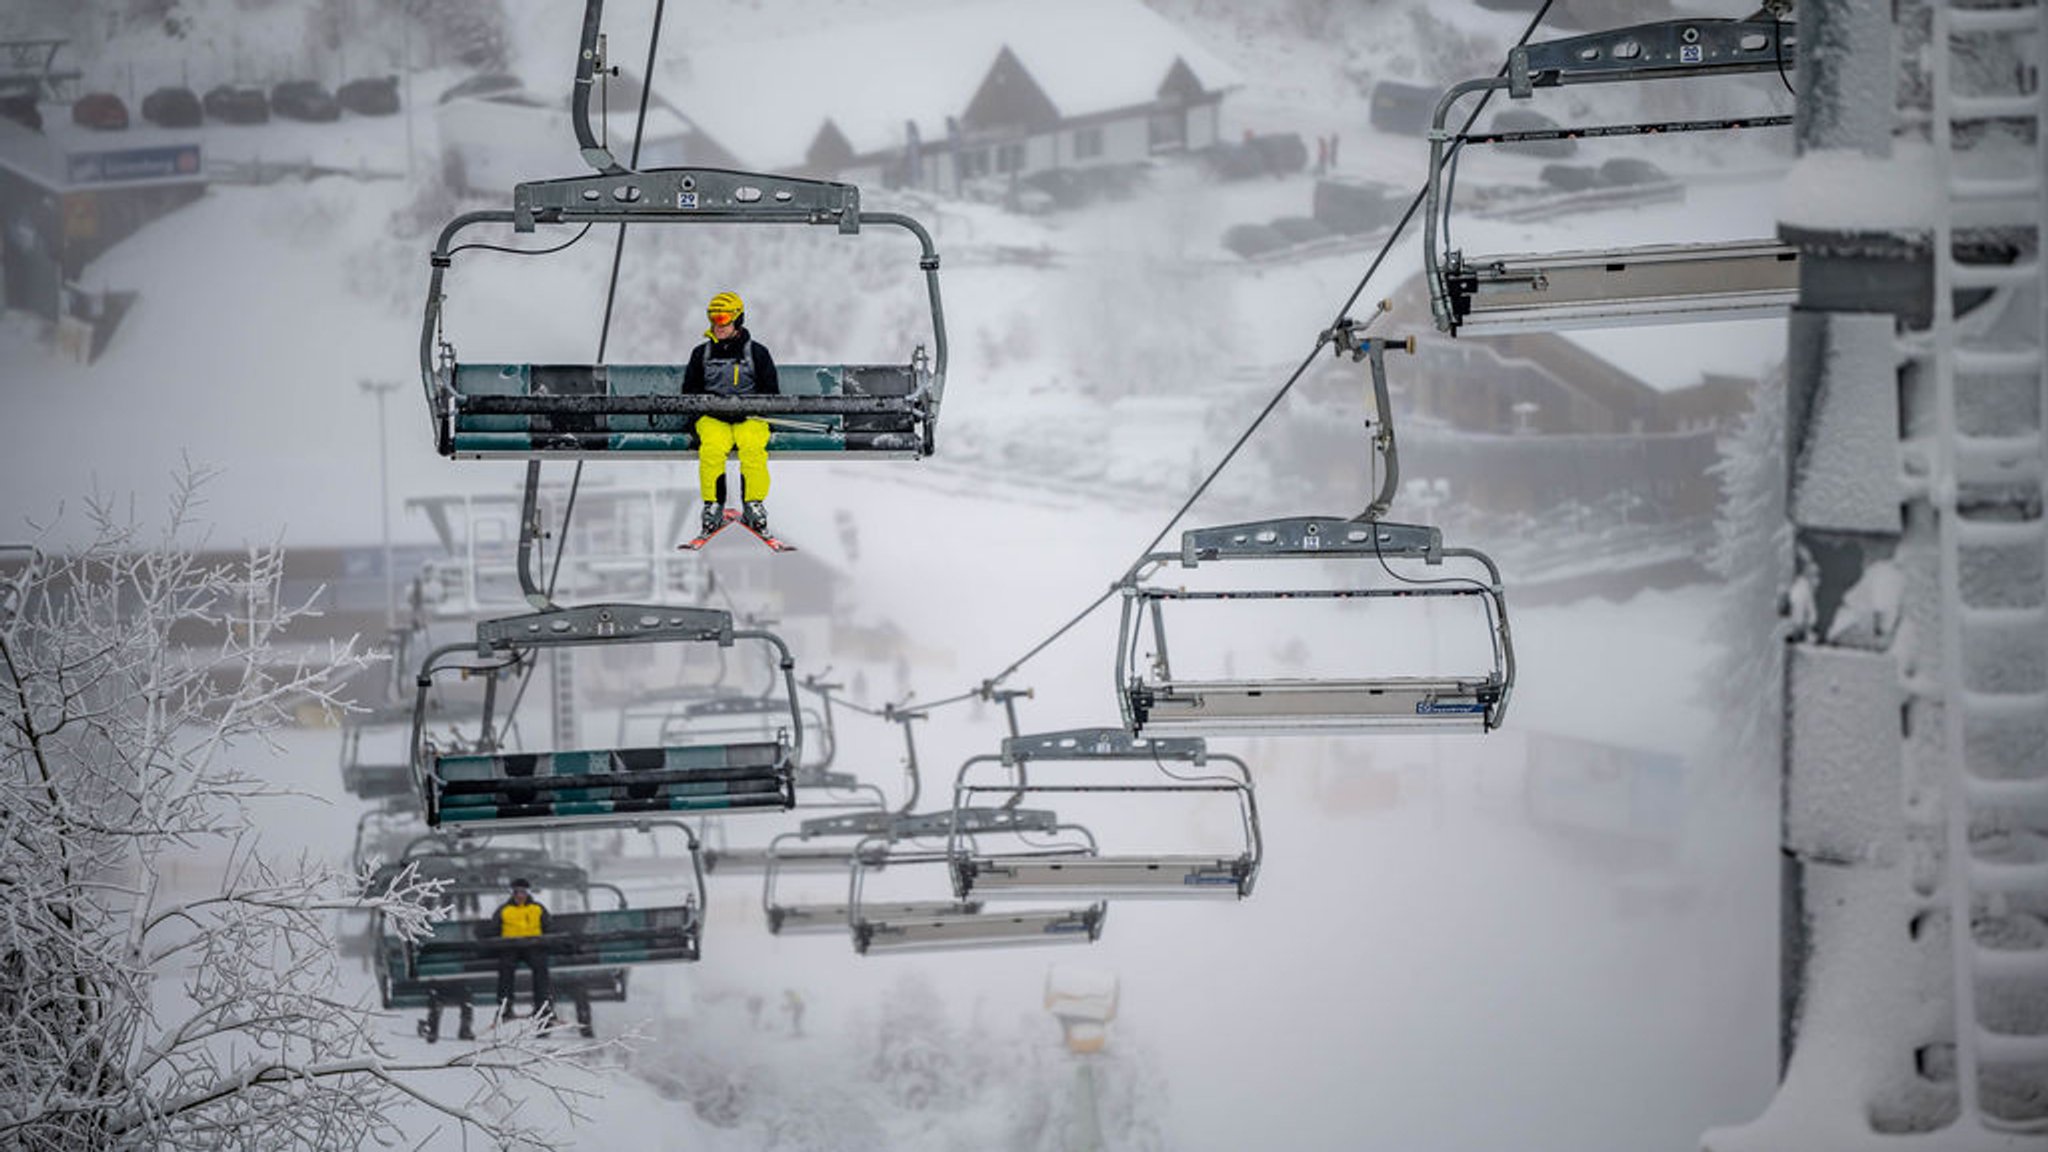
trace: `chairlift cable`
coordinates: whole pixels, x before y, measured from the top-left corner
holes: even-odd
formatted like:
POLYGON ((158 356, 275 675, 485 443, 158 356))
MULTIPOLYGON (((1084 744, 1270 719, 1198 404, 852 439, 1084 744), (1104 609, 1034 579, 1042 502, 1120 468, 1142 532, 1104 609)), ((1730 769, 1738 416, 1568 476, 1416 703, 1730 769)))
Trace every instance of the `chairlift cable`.
MULTIPOLYGON (((1201 498, 1276 407, 1283 400, 1332 338, 1332 332, 1348 321, 1347 316, 1423 204, 1427 194, 1427 183, 1418 191, 1327 329, 1320 333, 1310 353, 1278 389, 1228 451, 1139 555, 1149 555, 1201 498)), ((974 698, 986 688, 999 684, 1109 601, 1119 589, 1114 584, 1066 622, 999 673, 972 689, 919 707, 925 711, 974 698)), ((1524 46, 1541 24, 1554 0, 1544 0, 1514 45, 1524 46)), ((1491 98, 1490 90, 1476 102, 1459 133, 1468 132, 1491 98)), ((1410 581, 1420 583, 1457 583, 1462 581, 1448 579, 1440 581, 1410 581)), ((1504 77, 1508 71, 1505 61, 1495 75, 1504 77)), ((1455 144, 1444 164, 1450 164, 1456 155, 1455 144)))

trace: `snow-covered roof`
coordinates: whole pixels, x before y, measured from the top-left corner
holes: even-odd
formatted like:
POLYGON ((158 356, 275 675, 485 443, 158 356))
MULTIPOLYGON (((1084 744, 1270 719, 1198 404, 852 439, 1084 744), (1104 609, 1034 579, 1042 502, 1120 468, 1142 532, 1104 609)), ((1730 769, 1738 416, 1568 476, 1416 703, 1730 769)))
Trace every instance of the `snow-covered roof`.
POLYGON ((748 43, 715 42, 657 66, 656 93, 748 165, 776 168, 798 164, 823 126, 830 121, 860 154, 901 146, 907 121, 915 121, 924 141, 944 140, 946 118, 964 111, 1005 46, 1011 50, 1064 118, 1150 103, 1178 59, 1207 90, 1235 88, 1242 80, 1233 68, 1137 0, 983 0, 907 16, 748 43))
POLYGON ((1700 384, 1708 374, 1758 380, 1785 357, 1786 322, 1777 318, 1711 323, 1645 326, 1592 330, 1563 330, 1557 335, 1631 375, 1658 392, 1673 392, 1700 384))

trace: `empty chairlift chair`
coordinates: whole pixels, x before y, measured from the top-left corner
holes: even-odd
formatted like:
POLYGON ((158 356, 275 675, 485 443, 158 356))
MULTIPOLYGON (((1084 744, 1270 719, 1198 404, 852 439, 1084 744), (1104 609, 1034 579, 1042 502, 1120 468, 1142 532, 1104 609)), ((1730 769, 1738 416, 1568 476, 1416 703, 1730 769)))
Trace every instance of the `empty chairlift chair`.
POLYGON ((1242 898, 1250 894, 1260 864, 1261 840, 1251 777, 1244 763, 1234 756, 1209 753, 1203 740, 1188 738, 1135 738, 1120 728, 1095 728, 1023 736, 1004 739, 1000 755, 975 756, 962 764, 954 789, 955 812, 971 810, 976 799, 1000 793, 1013 803, 1042 794, 1113 794, 1131 808, 1156 807, 1172 799, 1228 798, 1238 813, 1238 835, 1231 850, 1207 853, 1103 853, 1091 838, 1086 851, 1034 843, 1026 836, 1011 836, 1023 846, 1000 851, 985 848, 994 838, 954 830, 947 843, 955 896, 993 900, 1051 897, 1106 899, 1149 899, 1203 897, 1242 898), (1072 779, 1077 768, 1087 773, 1084 779, 1072 779))
MULTIPOLYGON (((777 935, 842 935, 849 931, 853 918, 851 904, 844 899, 844 878, 853 864, 858 843, 806 844, 801 833, 786 833, 775 838, 767 852, 768 861, 763 890, 763 909, 769 931, 777 935), (782 885, 782 877, 793 872, 837 874, 836 899, 792 899, 782 885)), ((871 917, 893 920, 970 915, 980 911, 979 901, 938 899, 874 904, 866 910, 871 917)), ((886 867, 886 851, 873 849, 868 857, 872 867, 886 867)))
POLYGON ((794 805, 793 762, 801 756, 802 721, 794 706, 793 662, 785 644, 770 632, 734 629, 730 614, 721 610, 635 605, 599 605, 552 610, 478 623, 475 644, 443 646, 428 655, 418 675, 413 748, 415 777, 429 826, 456 824, 484 829, 550 827, 688 813, 786 810, 794 805), (778 652, 790 702, 788 739, 634 748, 511 752, 503 747, 493 716, 496 677, 534 661, 541 649, 657 643, 703 643, 728 647, 740 639, 766 642, 778 652), (486 701, 477 738, 463 746, 441 747, 421 723, 438 673, 486 675, 486 701))
MULTIPOLYGON (((1124 723, 1136 735, 1326 734, 1401 729, 1486 731, 1500 725, 1505 713, 1514 678, 1514 658, 1500 573, 1489 557, 1473 548, 1446 548, 1436 527, 1329 517, 1296 517, 1185 531, 1180 551, 1148 554, 1120 582, 1124 599, 1115 672, 1124 723), (1468 614, 1483 621, 1488 665, 1449 675, 1432 669, 1420 675, 1382 673, 1191 678, 1175 674, 1169 652, 1168 607, 1226 603, 1286 605, 1276 611, 1305 612, 1320 605, 1392 612, 1446 602, 1477 608, 1468 614), (1238 565, 1246 561, 1321 561, 1337 578, 1330 587, 1312 587, 1294 579, 1266 587, 1195 588, 1162 582, 1157 573, 1173 560, 1189 570, 1204 564, 1238 565), (1460 562, 1450 572, 1441 569, 1447 559, 1460 562), (1150 639, 1149 659, 1140 649, 1150 639)), ((1326 644, 1349 658, 1363 639, 1348 638, 1326 644)), ((1396 638, 1380 646, 1404 654, 1417 642, 1396 638)))
POLYGON ((434 249, 418 357, 438 450, 443 456, 534 460, 584 458, 694 458, 697 446, 694 424, 700 414, 729 419, 760 417, 772 425, 768 449, 775 458, 920 458, 932 453, 945 380, 947 346, 937 273, 939 258, 928 231, 913 218, 898 213, 863 211, 856 185, 706 167, 613 172, 518 185, 512 209, 469 212, 445 226, 434 249), (904 363, 779 364, 780 396, 680 395, 686 364, 548 364, 464 360, 443 328, 444 280, 464 231, 478 225, 510 225, 517 230, 599 224, 796 224, 829 226, 851 236, 870 224, 903 228, 916 239, 927 288, 933 342, 930 354, 920 344, 904 363))
MULTIPOLYGON (((861 955, 1090 943, 1100 937, 1108 905, 1099 901, 1080 906, 1020 909, 978 909, 930 914, 902 914, 887 900, 871 898, 867 891, 868 878, 875 873, 930 870, 938 873, 950 867, 953 856, 946 848, 924 849, 887 836, 864 840, 855 853, 849 899, 849 916, 855 949, 861 955)), ((950 822, 948 813, 937 816, 950 822)))
POLYGON ((1454 105, 1467 94, 1505 89, 1514 99, 1526 99, 1542 88, 1761 72, 1793 67, 1797 43, 1792 25, 1763 20, 1690 19, 1649 24, 1516 47, 1510 52, 1506 76, 1469 80, 1451 87, 1438 103, 1431 124, 1430 176, 1424 217, 1426 270, 1437 327, 1454 335, 1684 321, 1726 320, 1779 314, 1797 299, 1797 250, 1773 239, 1671 244, 1544 254, 1468 255, 1449 247, 1449 223, 1457 155, 1465 146, 1549 139, 1789 125, 1789 115, 1522 131, 1460 134, 1445 127, 1454 105))
MULTIPOLYGON (((780 887, 781 877, 792 872, 846 872, 854 865, 856 852, 863 852, 870 868, 886 867, 888 845, 901 841, 942 841, 956 825, 984 832, 1028 832, 1055 833, 1062 827, 1053 811, 1013 807, 992 807, 918 814, 898 811, 867 811, 810 818, 797 831, 776 837, 769 847, 762 902, 770 931, 777 934, 839 930, 851 924, 851 907, 844 899, 792 901, 780 887)), ((965 915, 978 911, 980 903, 947 899, 875 902, 868 909, 870 916, 886 920, 933 915, 965 915)))

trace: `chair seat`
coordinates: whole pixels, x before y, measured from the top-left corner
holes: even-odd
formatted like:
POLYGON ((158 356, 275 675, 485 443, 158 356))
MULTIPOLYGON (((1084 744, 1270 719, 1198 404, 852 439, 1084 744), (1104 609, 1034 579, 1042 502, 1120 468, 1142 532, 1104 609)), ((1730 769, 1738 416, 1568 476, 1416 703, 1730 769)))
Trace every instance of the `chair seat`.
MULTIPOLYGON (((770 933, 783 935, 816 934, 848 931, 850 923, 850 906, 844 903, 772 905, 766 910, 770 933)), ((863 910, 870 918, 891 921, 975 915, 981 908, 980 902, 944 901, 925 901, 888 904, 863 904, 863 910)))
POLYGON ((1368 731, 1393 729, 1484 730, 1490 710, 1501 697, 1500 686, 1488 678, 1391 677, 1378 679, 1169 681, 1131 687, 1128 691, 1139 729, 1147 734, 1218 732, 1368 731))
POLYGON ((894 919, 862 919, 854 924, 855 948, 861 954, 931 951, 1047 944, 1086 944, 1099 938, 1105 907, 1097 904, 1088 908, 943 915, 894 919))
POLYGON ((755 415, 772 421, 768 451, 783 457, 845 457, 851 454, 911 459, 924 455, 928 440, 927 381, 910 365, 778 365, 780 395, 752 397, 682 396, 684 365, 624 365, 459 364, 438 374, 439 382, 454 393, 452 413, 444 413, 443 455, 478 458, 572 458, 617 455, 693 458, 699 445, 694 430, 698 416, 707 413, 736 421, 755 415))
POLYGON ((547 953, 551 972, 679 961, 696 961, 699 957, 701 918, 693 905, 660 908, 636 908, 551 915, 551 931, 544 936, 511 940, 480 934, 490 921, 446 921, 434 924, 431 936, 408 945, 408 976, 416 981, 495 973, 504 954, 538 946, 547 953))
POLYGON ((756 809, 783 810, 795 805, 787 748, 777 742, 568 752, 430 755, 426 767, 433 784, 428 823, 494 821, 547 822, 642 813, 756 809))
POLYGON ((1095 899, 1134 898, 1240 898, 1248 894, 1252 873, 1249 858, 1176 855, 1136 856, 1005 857, 999 856, 968 856, 951 862, 956 890, 964 895, 977 895, 992 899, 1086 896, 1095 899))

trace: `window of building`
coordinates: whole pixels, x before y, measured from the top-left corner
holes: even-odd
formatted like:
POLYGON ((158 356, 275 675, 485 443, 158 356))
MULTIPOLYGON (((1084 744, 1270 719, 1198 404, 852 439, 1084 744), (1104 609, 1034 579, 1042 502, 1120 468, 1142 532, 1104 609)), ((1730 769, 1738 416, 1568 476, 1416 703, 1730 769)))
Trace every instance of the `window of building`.
POLYGON ((1103 153, 1103 134, 1100 126, 1076 129, 1073 136, 1073 154, 1076 159, 1088 159, 1098 157, 1103 153))
POLYGON ((978 148, 959 151, 957 158, 959 177, 964 180, 977 178, 988 174, 990 167, 990 156, 987 148, 978 148))
POLYGON ((1025 163, 1025 145, 1021 143, 1002 144, 997 148, 995 158, 996 170, 1001 173, 1009 173, 1021 170, 1025 163))

